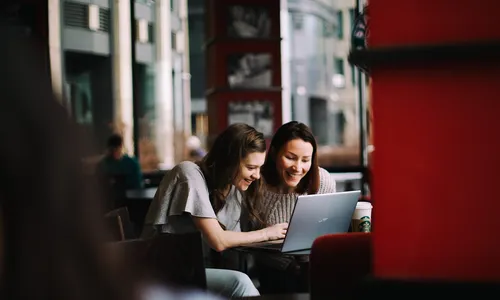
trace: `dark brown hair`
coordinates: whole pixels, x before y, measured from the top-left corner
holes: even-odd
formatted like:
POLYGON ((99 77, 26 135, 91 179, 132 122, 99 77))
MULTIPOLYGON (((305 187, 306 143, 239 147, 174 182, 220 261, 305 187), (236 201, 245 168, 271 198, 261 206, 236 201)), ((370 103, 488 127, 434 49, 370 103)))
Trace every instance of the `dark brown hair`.
POLYGON ((273 187, 277 187, 283 184, 283 178, 277 171, 276 161, 278 155, 283 148, 285 144, 292 140, 299 139, 309 143, 313 146, 313 151, 311 167, 309 171, 301 181, 297 187, 296 192, 300 194, 304 193, 315 194, 318 192, 320 183, 319 170, 317 155, 317 144, 313 134, 307 125, 292 120, 291 122, 284 124, 277 130, 272 139, 269 150, 267 154, 265 162, 262 168, 262 174, 267 184, 273 187))
MULTIPOLYGON (((203 159, 198 163, 203 172, 206 179, 212 205, 216 213, 220 211, 225 204, 225 196, 223 193, 238 174, 241 162, 247 155, 255 152, 262 153, 266 152, 266 143, 263 134, 247 124, 237 123, 230 126, 217 136, 211 148, 203 159)), ((262 182, 260 179, 253 182, 245 193, 243 204, 247 211, 251 222, 260 222, 260 212, 259 208, 262 190, 262 182)))
POLYGON ((3 71, 0 75, 0 89, 2 93, 0 104, 0 135, 2 142, 0 149, 0 177, 1 245, 2 249, 0 287, 0 299, 59 299, 63 300, 106 299, 133 299, 136 291, 123 270, 118 270, 121 264, 103 253, 104 227, 101 213, 99 193, 91 188, 83 174, 80 153, 84 144, 78 135, 76 125, 69 118, 66 111, 52 95, 49 78, 42 72, 36 59, 36 52, 28 51, 34 47, 25 41, 4 37, 0 29, 0 35, 4 42, 0 48, 0 59, 3 71))
POLYGON ((108 149, 113 150, 117 149, 123 146, 123 139, 121 135, 117 134, 113 134, 108 138, 107 143, 107 145, 108 149))

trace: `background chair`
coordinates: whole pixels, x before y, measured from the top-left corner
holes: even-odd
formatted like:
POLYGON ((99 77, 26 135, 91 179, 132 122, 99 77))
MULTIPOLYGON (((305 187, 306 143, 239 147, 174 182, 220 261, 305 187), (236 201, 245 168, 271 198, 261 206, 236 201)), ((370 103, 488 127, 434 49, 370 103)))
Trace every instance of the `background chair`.
POLYGON ((360 286, 365 278, 370 275, 372 271, 371 260, 372 254, 371 237, 371 233, 346 233, 344 234, 331 234, 322 236, 316 239, 312 245, 310 257, 310 289, 311 299, 354 299, 356 288, 360 286))
POLYGON ((110 235, 109 238, 110 241, 121 241, 125 240, 125 237, 123 225, 121 218, 119 215, 113 215, 107 216, 106 214, 105 219, 105 224, 107 228, 110 235))
POLYGON ((131 221, 130 218, 129 212, 127 207, 122 207, 112 210, 105 214, 106 222, 108 226, 112 233, 113 239, 115 241, 121 241, 131 239, 135 239, 137 236, 135 232, 134 225, 131 221), (117 225, 120 228, 116 228, 117 225))

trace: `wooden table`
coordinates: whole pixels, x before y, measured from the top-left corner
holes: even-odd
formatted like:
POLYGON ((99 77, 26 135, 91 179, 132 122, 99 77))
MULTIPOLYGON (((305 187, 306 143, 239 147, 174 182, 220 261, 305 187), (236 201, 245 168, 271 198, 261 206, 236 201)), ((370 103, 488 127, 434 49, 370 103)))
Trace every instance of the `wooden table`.
POLYGON ((156 187, 152 187, 150 188, 127 190, 125 196, 127 200, 147 200, 152 201, 157 190, 157 188, 156 187))

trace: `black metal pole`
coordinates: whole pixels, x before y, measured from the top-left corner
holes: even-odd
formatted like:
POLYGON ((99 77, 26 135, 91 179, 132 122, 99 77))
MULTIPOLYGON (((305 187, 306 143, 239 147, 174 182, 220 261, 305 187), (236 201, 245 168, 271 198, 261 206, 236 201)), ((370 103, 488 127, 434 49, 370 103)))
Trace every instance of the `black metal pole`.
POLYGON ((132 77, 132 85, 133 123, 133 132, 134 154, 138 160, 139 158, 139 97, 138 80, 139 78, 138 73, 138 69, 136 61, 136 42, 137 32, 135 14, 135 0, 130 0, 130 13, 131 35, 131 55, 132 77))
MULTIPOLYGON (((359 99, 358 97, 359 119, 359 154, 360 164, 362 167, 361 192, 362 196, 366 194, 365 185, 367 181, 366 177, 368 173, 367 170, 366 143, 366 110, 365 91, 363 86, 364 82, 363 74, 359 68, 355 68, 356 70, 358 80, 357 84, 359 99)), ((360 6, 360 0, 356 0, 355 15, 356 19, 360 14, 360 10, 362 9, 360 6)))

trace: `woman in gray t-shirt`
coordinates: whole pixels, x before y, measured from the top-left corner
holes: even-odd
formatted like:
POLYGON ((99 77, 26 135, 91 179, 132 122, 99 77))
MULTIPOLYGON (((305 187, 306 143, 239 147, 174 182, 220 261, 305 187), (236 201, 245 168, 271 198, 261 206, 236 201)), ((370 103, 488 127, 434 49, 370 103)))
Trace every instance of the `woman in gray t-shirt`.
MULTIPOLYGON (((251 243, 285 238, 287 223, 281 223, 259 230, 248 232, 241 232, 240 224, 241 206, 245 206, 245 211, 250 223, 257 223, 261 221, 259 217, 259 204, 261 192, 260 167, 264 164, 266 145, 263 134, 245 124, 233 124, 219 135, 207 155, 199 162, 182 162, 169 171, 160 184, 146 217, 142 237, 147 238, 159 232, 182 233, 200 231, 206 243, 211 249, 220 252, 229 248, 251 243)), ((254 296, 260 294, 246 274, 235 271, 209 268, 214 266, 206 250, 207 272, 207 286, 210 291, 228 297, 254 296)))

